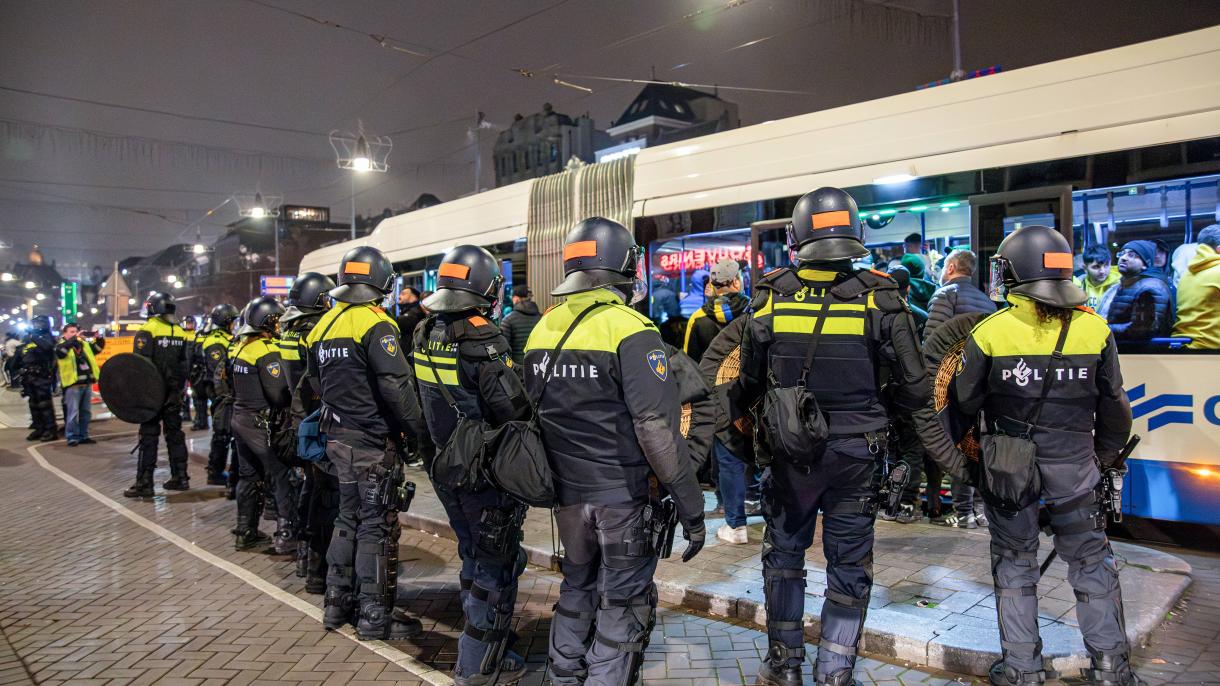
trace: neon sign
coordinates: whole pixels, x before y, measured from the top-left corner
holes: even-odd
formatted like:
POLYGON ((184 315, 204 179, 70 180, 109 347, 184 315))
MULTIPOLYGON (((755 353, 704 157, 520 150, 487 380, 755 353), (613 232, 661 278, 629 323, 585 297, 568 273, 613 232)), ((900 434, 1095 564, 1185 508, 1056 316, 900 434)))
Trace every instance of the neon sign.
MULTIPOLYGON (((658 254, 657 258, 660 268, 667 272, 675 272, 691 269, 709 268, 717 262, 726 258, 741 262, 748 262, 751 252, 750 246, 746 245, 739 247, 694 248, 682 251, 658 254)), ((759 268, 764 267, 762 256, 758 255, 759 268)))

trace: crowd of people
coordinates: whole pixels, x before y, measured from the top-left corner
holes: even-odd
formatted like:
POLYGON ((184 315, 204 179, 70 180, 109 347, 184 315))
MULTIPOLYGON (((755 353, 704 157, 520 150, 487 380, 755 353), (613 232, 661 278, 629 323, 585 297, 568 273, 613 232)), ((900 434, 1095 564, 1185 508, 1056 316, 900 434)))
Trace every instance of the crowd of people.
MULTIPOLYGON (((919 470, 927 472, 927 514, 950 527, 990 527, 1002 655, 988 677, 1001 686, 1041 683, 1045 678, 1037 626, 1038 503, 1044 502, 1078 602, 1076 611, 1092 662, 1089 683, 1128 686, 1139 683, 1129 663, 1117 575, 1104 529, 1101 470, 1113 466, 1130 431, 1131 413, 1118 379, 1113 326, 1083 307, 1087 293, 1072 283, 1071 252, 1062 236, 1044 227, 1022 227, 1003 241, 992 261, 1007 306, 1001 309, 974 285, 978 257, 964 248, 946 256, 934 286, 931 262, 916 244, 888 272, 856 268, 867 254, 855 199, 838 188, 821 188, 802 197, 795 207, 790 237, 794 266, 767 273, 746 298, 740 264, 724 259, 710 268, 705 301, 685 325, 679 345, 665 343, 659 327, 636 309, 648 292, 637 276, 642 252, 628 228, 598 216, 581 221, 568 233, 563 253, 564 278, 550 293, 562 302, 541 313, 526 286, 512 288, 512 313, 497 322, 503 281, 498 261, 481 246, 460 245, 443 256, 434 293, 402 289, 395 318, 382 309, 397 275, 385 255, 366 245, 345 253, 334 280, 318 272, 298 276, 284 303, 268 297, 212 308, 199 331, 188 330, 170 293, 153 293, 144 306, 148 319, 135 337, 132 375, 150 374, 157 408, 140 421, 135 480, 125 497, 151 497, 161 435, 166 438, 171 490, 190 489, 182 421, 189 396, 197 426, 213 428, 206 480, 235 501, 234 547, 292 555, 308 592, 322 594, 326 630, 352 625, 361 640, 402 640, 420 635, 423 625, 396 605, 399 519, 415 494, 406 466, 422 462, 458 540, 464 622, 453 677, 458 686, 512 684, 526 672, 511 629, 518 579, 525 567, 521 530, 529 505, 551 508, 563 550, 561 591, 551 623, 548 672, 560 686, 634 684, 656 619, 656 567, 682 529, 684 563, 699 554, 707 537, 700 472, 713 482, 725 520, 716 535, 725 544, 747 543, 747 516, 761 515, 766 523, 762 559, 769 650, 757 677, 764 686, 801 686, 807 553, 819 521, 828 565, 814 673, 818 685, 851 686, 872 585, 873 530, 876 516, 907 523, 918 519, 919 470), (961 331, 961 361, 948 390, 949 407, 937 414, 923 344, 961 331), (1043 367, 1036 384, 1014 386, 1003 374, 1026 360, 1043 367), (981 431, 981 454, 972 461, 958 446, 962 426, 981 431), (1057 384, 1050 369, 1062 358, 1091 372, 1057 384), (949 476, 953 507, 941 514, 941 473, 949 476), (275 522, 270 536, 260 530, 261 520, 275 522)), ((54 378, 23 370, 56 368, 75 444, 88 442, 86 398, 101 341, 66 326, 57 342, 44 321, 22 347, 22 372, 40 440, 55 434, 44 422, 54 378)))

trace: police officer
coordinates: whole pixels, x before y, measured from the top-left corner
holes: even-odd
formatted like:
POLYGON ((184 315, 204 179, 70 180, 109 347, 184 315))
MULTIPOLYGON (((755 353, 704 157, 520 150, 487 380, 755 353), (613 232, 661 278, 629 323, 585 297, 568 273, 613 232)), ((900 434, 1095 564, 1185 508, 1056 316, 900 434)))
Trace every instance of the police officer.
POLYGON ((200 357, 205 368, 199 388, 211 404, 212 432, 207 470, 207 484, 227 486, 234 498, 238 475, 236 451, 233 447, 231 427, 233 396, 228 370, 229 349, 233 341, 232 325, 239 315, 237 308, 227 302, 214 306, 209 314, 210 329, 199 343, 200 357), (229 473, 226 480, 226 465, 229 473))
POLYGON ((45 315, 39 315, 32 318, 28 339, 21 348, 20 369, 23 393, 27 396, 32 422, 32 431, 26 438, 31 441, 50 441, 58 439, 58 427, 53 402, 56 369, 55 342, 49 317, 45 315))
POLYGON ((338 303, 322 317, 307 337, 310 375, 318 379, 323 409, 322 431, 328 434, 327 456, 335 467, 339 483, 340 509, 327 554, 328 569, 324 607, 324 627, 334 631, 355 618, 357 636, 362 640, 411 638, 422 630, 420 623, 394 607, 397 571, 398 509, 404 502, 400 471, 392 448, 391 435, 413 434, 420 420, 413 375, 399 341, 398 328, 378 304, 392 288, 394 273, 390 261, 377 249, 361 245, 348 251, 340 262, 338 286, 329 293, 338 303))
POLYGON ((244 551, 268 539, 257 528, 264 489, 273 494, 277 518, 277 529, 274 540, 275 552, 282 554, 290 551, 296 528, 296 490, 290 467, 273 454, 270 438, 273 429, 270 415, 273 409, 286 408, 290 403, 289 390, 275 337, 277 324, 285 309, 274 298, 263 296, 249 301, 242 314, 243 325, 236 333, 240 341, 231 348, 229 362, 234 403, 231 429, 237 440, 240 476, 237 486, 237 522, 235 548, 244 551))
POLYGON ((188 379, 191 390, 191 398, 194 410, 194 419, 192 425, 192 430, 207 430, 209 426, 209 405, 211 380, 207 373, 206 359, 203 353, 202 343, 206 336, 206 328, 209 324, 205 321, 205 329, 198 331, 194 330, 194 318, 190 317, 184 324, 191 335, 188 341, 188 379))
POLYGON ((1046 503, 1056 551, 1068 564, 1068 578, 1077 598, 1076 615, 1093 666, 1083 674, 1090 683, 1120 686, 1142 683, 1131 668, 1116 562, 1104 530, 1106 521, 1096 492, 1101 476, 1099 468, 1113 465, 1128 438, 1133 416, 1122 383, 1115 341, 1104 319, 1081 307, 1087 295, 1072 282, 1072 256, 1069 242, 1057 231, 1043 226, 1020 227, 1001 242, 992 260, 993 299, 999 299, 1001 283, 1010 306, 984 319, 971 331, 950 397, 971 420, 983 411, 982 461, 1004 456, 1003 444, 1031 439, 1041 486, 984 477, 980 479, 992 536, 991 557, 1003 657, 990 668, 990 683, 1008 686, 1041 683, 1044 679, 1038 612, 1038 502, 1046 503), (995 494, 1011 489, 1028 490, 1028 504, 1016 510, 1004 507, 995 494))
MULTIPOLYGON (((281 332, 278 347, 284 365, 285 377, 292 395, 289 417, 294 433, 304 418, 319 408, 321 401, 316 388, 307 375, 308 350, 304 340, 330 306, 328 293, 336 287, 330 276, 308 271, 294 281, 286 302, 287 308, 280 320, 281 332)), ((306 577, 305 588, 308 593, 319 594, 325 593, 326 555, 339 505, 338 482, 330 462, 302 464, 303 479, 298 511, 299 539, 297 549, 298 575, 306 577)))
MULTIPOLYGON (((184 422, 192 421, 192 406, 197 392, 195 388, 196 368, 195 349, 198 343, 197 324, 193 316, 182 317, 181 326, 185 333, 186 363, 187 373, 182 395, 182 418, 184 422)), ((192 425, 192 429, 199 428, 192 425)))
POLYGON ((540 428, 554 473, 558 505, 556 517, 565 552, 561 567, 564 579, 550 632, 550 670, 556 684, 630 684, 635 682, 655 619, 657 592, 653 580, 657 558, 644 516, 651 501, 650 484, 652 477, 673 496, 684 534, 690 542, 682 560, 688 561, 702 548, 705 536, 702 494, 679 434, 679 392, 657 326, 626 304, 643 295, 636 278, 640 252, 629 230, 615 222, 597 216, 580 222, 567 234, 564 250, 564 279, 551 293, 568 298, 541 317, 526 346, 526 386, 539 414, 540 428))
MULTIPOLYGON (((520 379, 513 369, 507 340, 489 318, 499 296, 503 280, 497 261, 485 248, 465 244, 446 253, 438 269, 437 290, 423 303, 430 314, 415 331, 413 358, 423 411, 430 434, 439 447, 449 442, 460 413, 494 427, 511 420, 527 419, 532 411, 520 379)), ((510 629, 518 578, 525 568, 525 555, 519 544, 526 507, 482 481, 466 490, 455 492, 434 484, 458 540, 463 567, 460 574, 466 627, 459 640, 454 682, 459 686, 482 686, 495 683, 508 684, 518 681, 525 672, 524 659, 510 648, 514 637, 510 629)))
POLYGON ((134 342, 134 352, 149 358, 157 369, 165 385, 165 398, 161 409, 156 417, 140 425, 139 432, 137 474, 135 484, 124 492, 125 497, 151 497, 153 493, 153 475, 156 464, 159 434, 164 430, 171 476, 162 486, 167 490, 188 490, 187 453, 181 415, 182 391, 186 375, 186 333, 179 324, 176 315, 176 304, 172 295, 164 292, 152 292, 145 303, 146 322, 136 334, 134 342))
POLYGON ((814 672, 818 684, 854 685, 853 670, 872 585, 872 555, 876 492, 873 480, 875 462, 882 452, 891 410, 912 417, 929 451, 953 453, 945 461, 963 460, 937 423, 929 404, 931 392, 915 326, 893 280, 880 272, 852 270, 851 261, 867 255, 855 200, 838 188, 822 188, 804 195, 795 206, 788 239, 796 267, 774 270, 760 280, 741 346, 741 374, 730 394, 741 414, 763 401, 758 423, 767 426, 771 411, 780 414, 762 438, 773 456, 763 487, 767 526, 762 556, 769 653, 760 667, 759 682, 771 686, 800 686, 804 650, 805 553, 813 540, 817 512, 822 512, 827 588, 821 615, 821 639, 814 672), (884 406, 879 389, 884 380, 892 387, 892 409, 884 406), (806 426, 804 442, 787 440, 792 425, 806 426))

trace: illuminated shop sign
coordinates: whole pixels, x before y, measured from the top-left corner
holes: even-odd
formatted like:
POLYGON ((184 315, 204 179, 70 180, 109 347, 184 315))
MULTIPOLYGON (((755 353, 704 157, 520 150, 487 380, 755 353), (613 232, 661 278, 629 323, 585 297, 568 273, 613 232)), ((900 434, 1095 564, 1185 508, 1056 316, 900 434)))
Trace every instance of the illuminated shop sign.
MULTIPOLYGON (((684 269, 692 269, 709 268, 722 259, 728 258, 740 262, 748 262, 751 252, 750 246, 746 245, 741 247, 731 246, 708 248, 697 248, 674 252, 662 253, 657 256, 658 264, 663 271, 680 271, 684 269)), ((760 268, 764 267, 763 258, 759 255, 757 261, 760 268)))

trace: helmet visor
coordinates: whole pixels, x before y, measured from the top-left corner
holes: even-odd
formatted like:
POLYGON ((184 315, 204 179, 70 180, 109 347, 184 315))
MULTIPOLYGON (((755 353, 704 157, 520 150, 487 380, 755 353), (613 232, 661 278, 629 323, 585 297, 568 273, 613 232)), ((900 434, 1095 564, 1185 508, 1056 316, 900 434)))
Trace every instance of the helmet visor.
POLYGON ((990 263, 988 296, 992 301, 999 302, 1005 302, 1006 289, 1004 286, 1004 278, 1007 267, 1007 260, 999 256, 991 258, 990 263))

